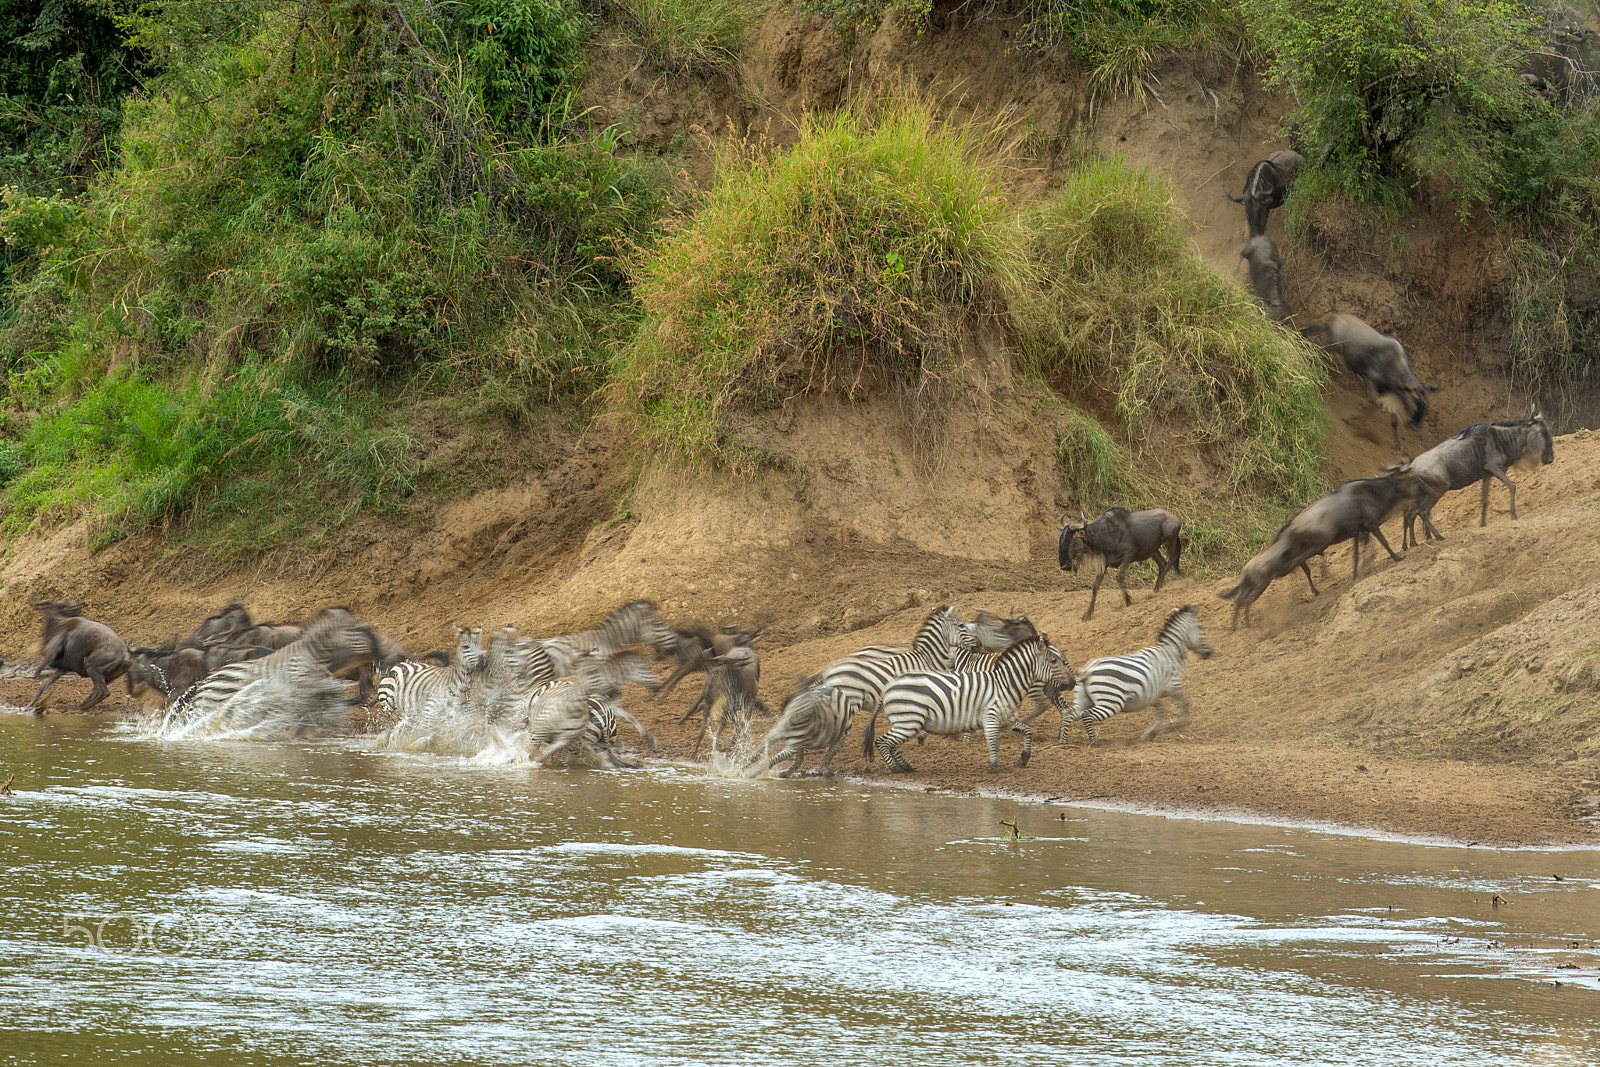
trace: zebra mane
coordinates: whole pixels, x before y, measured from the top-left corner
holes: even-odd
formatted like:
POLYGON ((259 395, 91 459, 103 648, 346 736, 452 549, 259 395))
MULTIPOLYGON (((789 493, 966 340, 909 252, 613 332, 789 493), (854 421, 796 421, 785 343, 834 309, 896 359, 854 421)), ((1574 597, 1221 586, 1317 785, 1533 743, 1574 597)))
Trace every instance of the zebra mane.
POLYGON ((998 654, 994 662, 995 669, 999 669, 1003 665, 1011 662, 1013 658, 1022 658, 1026 653, 1027 647, 1041 644, 1045 639, 1044 635, 1036 634, 1031 637, 1021 638, 1013 642, 998 654))
POLYGON ((1185 616, 1198 616, 1198 608, 1194 605, 1186 605, 1180 608, 1174 608, 1163 624, 1157 636, 1157 644, 1176 636, 1179 627, 1182 623, 1185 616))

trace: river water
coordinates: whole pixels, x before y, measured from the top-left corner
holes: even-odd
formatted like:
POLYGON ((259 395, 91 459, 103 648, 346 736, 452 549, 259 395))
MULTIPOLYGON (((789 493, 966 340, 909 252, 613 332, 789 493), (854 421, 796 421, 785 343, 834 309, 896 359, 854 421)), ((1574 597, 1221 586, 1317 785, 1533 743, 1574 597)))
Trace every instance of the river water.
POLYGON ((0 716, 0 777, 16 773, 15 795, 1 798, 0 1061, 168 1064, 1162 1064, 1594 1064, 1600 1061, 1600 852, 1506 851, 1377 840, 1319 830, 1170 818, 821 782, 733 781, 670 765, 619 773, 479 767, 439 757, 372 753, 356 741, 301 744, 158 742, 102 718, 0 716))

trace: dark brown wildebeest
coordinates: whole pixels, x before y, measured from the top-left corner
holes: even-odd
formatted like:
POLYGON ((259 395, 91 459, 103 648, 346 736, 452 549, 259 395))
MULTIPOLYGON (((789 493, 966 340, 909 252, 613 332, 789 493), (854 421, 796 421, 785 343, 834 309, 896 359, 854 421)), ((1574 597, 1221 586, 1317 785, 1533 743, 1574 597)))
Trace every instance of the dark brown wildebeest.
POLYGON ((192 686, 224 666, 270 655, 274 650, 264 646, 241 646, 226 644, 212 644, 202 648, 189 645, 180 645, 174 648, 130 647, 125 682, 130 696, 141 698, 152 692, 159 694, 163 704, 172 703, 192 686))
POLYGON ((1020 614, 1005 618, 981 610, 976 613, 974 620, 967 627, 977 646, 977 651, 984 653, 1000 653, 1019 640, 1030 639, 1037 636, 1038 630, 1025 615, 1020 614))
POLYGON ((1303 162, 1303 157, 1291 150, 1281 150, 1256 163, 1251 169, 1240 194, 1227 194, 1232 201, 1244 204, 1250 237, 1265 234, 1270 210, 1283 206, 1287 191, 1303 162))
POLYGON ((1472 425, 1412 460, 1412 469, 1419 480, 1416 498, 1406 513, 1402 546, 1417 544, 1414 521, 1420 515, 1428 539, 1443 539, 1431 522, 1431 509, 1445 493, 1481 482, 1480 527, 1486 526, 1490 478, 1501 480, 1510 492, 1510 517, 1516 520, 1515 501, 1516 488, 1507 475, 1509 468, 1550 464, 1554 460, 1553 439, 1546 421, 1535 405, 1526 419, 1472 425))
POLYGON ((1181 519, 1165 509, 1148 509, 1134 512, 1120 506, 1106 509, 1095 521, 1076 524, 1063 522, 1058 543, 1058 562, 1061 569, 1077 571, 1084 565, 1095 571, 1090 603, 1082 618, 1087 622, 1092 616, 1099 588, 1108 567, 1117 567, 1117 581, 1124 597, 1125 607, 1133 603, 1125 584, 1125 576, 1131 563, 1152 559, 1159 565, 1154 591, 1159 591, 1169 568, 1180 577, 1181 519))
POLYGON ((1239 583, 1219 595, 1236 601, 1231 629, 1235 629, 1242 611, 1249 626, 1249 608, 1270 582, 1299 568, 1303 570, 1314 595, 1319 595, 1307 564, 1309 559, 1346 540, 1354 540, 1354 574, 1358 578, 1360 545, 1369 536, 1374 536, 1395 561, 1399 560, 1382 533, 1381 526, 1401 505, 1414 498, 1417 482, 1408 462, 1386 469, 1384 475, 1345 482, 1286 521, 1270 543, 1245 565, 1239 583))
POLYGON ((1282 295, 1282 262, 1275 244, 1270 238, 1263 234, 1252 237, 1240 254, 1247 262, 1253 292, 1272 320, 1281 321, 1291 309, 1282 295))
POLYGON ((1369 398, 1391 416, 1395 448, 1400 449, 1398 429, 1402 415, 1411 429, 1419 428, 1427 409, 1427 396, 1436 387, 1420 383, 1415 377, 1405 348, 1396 338, 1380 332, 1353 315, 1335 312, 1299 330, 1306 337, 1320 336, 1319 344, 1326 349, 1339 352, 1350 370, 1362 378, 1367 386, 1369 398))
POLYGON ((187 637, 178 643, 179 647, 201 647, 224 640, 241 631, 249 629, 253 624, 248 612, 240 601, 232 601, 220 611, 208 617, 187 637))
POLYGON ((38 678, 48 670, 50 675, 25 707, 44 713, 40 702, 47 690, 65 673, 75 673, 93 682, 93 691, 78 708, 85 710, 97 704, 110 694, 107 682, 121 676, 127 669, 128 646, 109 626, 83 616, 77 604, 60 601, 36 601, 31 604, 42 614, 41 662, 33 677, 38 678))

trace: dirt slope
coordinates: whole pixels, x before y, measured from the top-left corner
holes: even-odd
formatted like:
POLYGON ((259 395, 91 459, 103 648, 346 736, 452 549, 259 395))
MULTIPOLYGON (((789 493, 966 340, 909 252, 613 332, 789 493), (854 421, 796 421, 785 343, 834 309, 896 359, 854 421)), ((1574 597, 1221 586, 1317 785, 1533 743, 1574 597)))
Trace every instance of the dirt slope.
MULTIPOLYGON (((1451 496, 1435 511, 1448 540, 1393 563, 1382 557, 1352 586, 1346 549, 1334 550, 1324 595, 1312 600, 1298 578, 1279 581, 1257 604, 1255 629, 1228 634, 1223 575, 1189 578, 1124 610, 1110 593, 1092 623, 1078 621, 1088 594, 1054 566, 1055 517, 1066 504, 1027 392, 1006 381, 1003 360, 990 359, 990 392, 957 412, 936 456, 916 456, 890 401, 806 404, 760 428, 785 463, 743 481, 652 470, 633 485, 628 442, 601 424, 510 485, 450 502, 420 502, 408 520, 365 519, 331 546, 271 557, 254 570, 200 578, 153 533, 90 554, 83 523, 13 545, 0 573, 0 653, 12 663, 37 641, 29 598, 69 596, 137 644, 166 641, 234 597, 269 619, 341 602, 417 652, 449 645, 451 622, 551 633, 587 626, 623 600, 648 596, 679 622, 733 616, 766 622, 764 695, 775 704, 794 675, 872 641, 904 642, 931 605, 1029 612, 1079 666, 1093 656, 1147 645, 1167 610, 1188 600, 1201 604, 1219 654, 1193 671, 1194 719, 1182 736, 1136 745, 1147 717, 1107 723, 1103 748, 1042 744, 1029 767, 989 772, 978 746, 936 740, 911 755, 924 787, 993 789, 1172 808, 1234 810, 1495 842, 1584 838, 1600 808, 1600 678, 1593 513, 1600 505, 1600 439, 1586 432, 1559 439, 1555 466, 1520 477, 1519 522, 1511 523, 1497 488, 1488 529, 1476 530, 1476 494, 1451 496)), ((1284 102, 1265 93, 1249 71, 1213 56, 1176 60, 1160 69, 1159 100, 1103 104, 1087 136, 1079 131, 1090 106, 1077 72, 1011 54, 1008 23, 940 11, 923 36, 889 24, 843 56, 821 22, 773 12, 759 24, 742 82, 694 82, 648 70, 620 43, 596 59, 602 120, 631 122, 637 149, 676 152, 691 180, 710 180, 709 130, 782 137, 799 110, 910 82, 945 94, 954 113, 991 117, 1012 108, 1035 165, 1014 177, 1019 193, 1045 185, 1086 146, 1164 170, 1195 223, 1195 246, 1219 271, 1242 280, 1243 213, 1223 197, 1254 161, 1279 146, 1284 102)), ((1270 227, 1285 253, 1288 294, 1308 313, 1349 309, 1405 339, 1423 378, 1441 383, 1429 421, 1404 444, 1415 452, 1472 421, 1523 413, 1526 404, 1491 373, 1497 362, 1479 315, 1489 236, 1444 214, 1410 219, 1397 250, 1319 219, 1303 248, 1270 227)), ((1333 423, 1329 481, 1368 473, 1394 458, 1387 425, 1349 375, 1339 373, 1327 394, 1333 423)), ((668 725, 691 695, 645 712, 672 754, 687 756, 693 731, 668 725)), ((886 781, 851 745, 840 768, 886 781)), ((0 697, 20 704, 33 686, 0 679, 0 697)), ((88 691, 74 682, 57 687, 62 705, 88 691)))

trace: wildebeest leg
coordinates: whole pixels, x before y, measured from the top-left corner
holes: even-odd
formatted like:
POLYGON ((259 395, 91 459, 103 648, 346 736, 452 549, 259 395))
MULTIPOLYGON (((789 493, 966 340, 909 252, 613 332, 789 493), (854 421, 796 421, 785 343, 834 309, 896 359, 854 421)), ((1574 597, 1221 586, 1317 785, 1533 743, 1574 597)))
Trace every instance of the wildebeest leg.
MULTIPOLYGON (((1321 594, 1315 586, 1307 560, 1301 560, 1299 566, 1305 575, 1313 597, 1321 594)), ((1246 626, 1250 626, 1248 613, 1249 607, 1248 604, 1245 608, 1246 614, 1246 626)))
POLYGON ((1394 562, 1400 562, 1401 557, 1397 555, 1387 541, 1382 532, 1381 527, 1375 526, 1370 529, 1370 533, 1376 538, 1379 543, 1391 557, 1394 562))
POLYGON ((1091 590, 1091 601, 1086 611, 1082 617, 1082 621, 1089 621, 1092 615, 1097 597, 1099 587, 1104 577, 1104 573, 1103 569, 1096 577, 1091 590))
POLYGON ((1131 559, 1123 563, 1117 573, 1117 582, 1124 598, 1124 607, 1131 606, 1132 602, 1131 596, 1126 588, 1125 581, 1125 576, 1131 563, 1131 559))
MULTIPOLYGON (((31 708, 38 714, 43 714, 43 708, 40 704, 41 699, 45 693, 63 674, 60 670, 51 668, 52 674, 43 683, 32 699, 25 705, 24 709, 31 708)), ((35 678, 46 668, 42 667, 35 674, 35 678)))
POLYGON ((1398 433, 1399 417, 1390 411, 1392 429, 1394 442, 1394 446, 1397 452, 1401 450, 1401 445, 1398 433))
POLYGON ((1170 557, 1171 567, 1175 575, 1182 577, 1183 573, 1180 566, 1181 544, 1180 536, 1175 534, 1167 546, 1170 557))
POLYGON ((83 711, 97 704, 109 695, 109 689, 103 675, 93 665, 86 665, 87 675, 93 683, 93 692, 78 706, 78 710, 83 711))
POLYGON ((1437 531, 1431 522, 1431 503, 1428 508, 1420 513, 1424 525, 1425 535, 1430 539, 1444 540, 1443 535, 1437 531))
MULTIPOLYGON (((1491 469, 1490 474, 1507 486, 1510 497, 1509 511, 1511 519, 1516 520, 1517 516, 1515 509, 1515 499, 1516 487, 1510 481, 1505 472, 1491 469)), ((1486 477, 1483 482, 1482 506, 1480 526, 1486 525, 1487 502, 1489 483, 1486 477)))
POLYGON ((1159 592, 1162 586, 1169 565, 1164 555, 1158 549, 1155 554, 1155 559, 1158 565, 1158 573, 1153 592, 1159 592))

